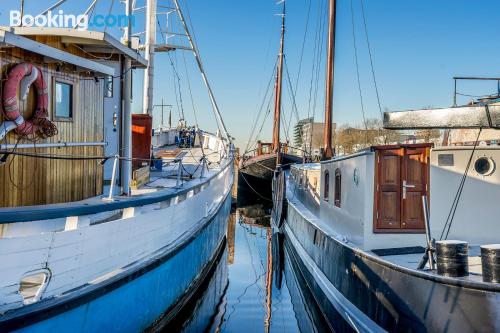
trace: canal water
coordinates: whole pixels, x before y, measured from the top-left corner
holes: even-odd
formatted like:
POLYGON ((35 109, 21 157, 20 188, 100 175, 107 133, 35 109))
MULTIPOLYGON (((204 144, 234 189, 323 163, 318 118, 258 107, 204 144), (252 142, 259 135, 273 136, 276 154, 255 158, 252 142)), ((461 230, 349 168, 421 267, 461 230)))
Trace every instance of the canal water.
POLYGON ((309 293, 293 261, 287 254, 282 237, 271 233, 269 211, 261 206, 238 208, 231 216, 228 225, 228 239, 226 249, 205 283, 200 289, 199 295, 195 295, 196 302, 189 304, 167 331, 196 332, 329 332, 312 297, 309 293))

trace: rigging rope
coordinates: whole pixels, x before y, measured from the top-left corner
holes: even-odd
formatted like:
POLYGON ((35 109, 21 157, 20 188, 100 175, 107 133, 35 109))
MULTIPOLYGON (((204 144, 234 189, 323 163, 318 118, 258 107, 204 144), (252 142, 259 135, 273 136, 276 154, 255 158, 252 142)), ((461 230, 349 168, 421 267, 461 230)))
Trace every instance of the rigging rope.
MULTIPOLYGON (((273 78, 275 77, 277 60, 276 59, 275 66, 273 67, 273 71, 268 83, 264 97, 260 106, 259 111, 251 129, 249 138, 243 155, 244 155, 249 152, 250 147, 253 142, 253 136, 255 132, 255 130, 259 122, 260 117, 264 109, 264 106, 268 97, 268 94, 272 91, 271 87, 272 87, 273 78)), ((265 114, 264 119, 266 119, 267 115, 266 116, 265 114)), ((256 137, 256 140, 258 135, 260 135, 260 131, 259 133, 256 137)), ((270 95, 272 96, 272 92, 270 95)))
POLYGON ((287 76, 287 81, 286 81, 289 94, 290 101, 292 106, 292 111, 290 114, 288 125, 287 124, 288 131, 290 131, 292 118, 292 115, 296 115, 295 116, 297 123, 300 121, 300 117, 298 111, 298 109, 296 103, 296 99, 292 84, 290 75, 287 63, 285 58, 284 64, 285 66, 285 72, 287 76))
POLYGON ((308 3, 307 16, 305 28, 303 38, 299 62, 298 71, 295 87, 294 92, 295 90, 295 94, 297 93, 298 89, 299 82, 301 74, 302 67, 306 41, 307 34, 309 29, 310 17, 311 8, 312 0, 309 0, 308 3))
POLYGON ((460 182, 451 207, 444 226, 440 236, 441 241, 444 235, 445 240, 448 238, 450 231, 454 218, 463 190, 474 155, 479 142, 480 136, 483 128, 480 128, 472 151, 470 156, 465 170, 460 182))
MULTIPOLYGON (((108 16, 110 16, 112 12, 114 6, 115 0, 111 0, 111 4, 108 12, 108 16)), ((104 30, 105 34, 107 31, 108 25, 105 25, 104 30)), ((133 7, 135 7, 135 2, 134 0, 133 7)))
POLYGON ((325 32, 326 19, 327 15, 325 1, 323 1, 319 4, 318 11, 318 15, 320 18, 318 21, 316 28, 316 36, 313 50, 313 58, 311 72, 311 76, 309 92, 308 111, 308 118, 311 118, 311 112, 312 110, 311 134, 309 137, 309 155, 313 156, 312 155, 312 141, 314 126, 314 121, 316 110, 317 101, 318 93, 318 87, 320 71, 320 67, 322 62, 323 50, 322 36, 324 36, 325 32))
POLYGON ((371 50, 371 46, 369 38, 366 19, 364 5, 365 7, 364 0, 360 0, 361 2, 361 10, 364 28, 367 46, 369 55, 371 70, 374 85, 376 94, 379 111, 382 119, 383 119, 383 113, 381 105, 380 96, 376 77, 374 67, 372 54, 371 50))
POLYGON ((367 137, 368 133, 367 134, 368 129, 366 119, 364 105, 362 90, 360 78, 359 68, 358 55, 356 39, 355 26, 355 21, 353 5, 353 0, 351 0, 351 10, 352 28, 353 42, 355 61, 356 69, 356 73, 358 89, 359 93, 361 110, 365 129, 365 146, 368 142, 366 141, 368 141, 367 137))

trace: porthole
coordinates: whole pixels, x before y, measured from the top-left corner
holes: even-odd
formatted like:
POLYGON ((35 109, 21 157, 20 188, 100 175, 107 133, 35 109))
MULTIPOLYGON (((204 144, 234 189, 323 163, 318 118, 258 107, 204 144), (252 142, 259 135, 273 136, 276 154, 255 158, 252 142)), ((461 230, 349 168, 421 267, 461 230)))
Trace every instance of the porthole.
POLYGON ((474 170, 479 174, 484 176, 488 176, 492 174, 495 170, 496 165, 493 159, 488 157, 483 156, 477 159, 474 164, 474 170))

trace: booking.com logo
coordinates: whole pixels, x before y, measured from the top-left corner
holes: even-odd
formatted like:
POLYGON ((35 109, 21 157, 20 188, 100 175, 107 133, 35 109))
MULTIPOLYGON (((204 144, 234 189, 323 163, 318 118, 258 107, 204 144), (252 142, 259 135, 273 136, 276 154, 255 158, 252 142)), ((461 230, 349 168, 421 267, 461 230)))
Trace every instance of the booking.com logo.
MULTIPOLYGON (((64 28, 75 28, 79 30, 87 30, 91 27, 94 28, 111 27, 124 27, 128 26, 128 17, 125 15, 95 15, 90 19, 88 15, 82 14, 83 15, 64 14, 64 10, 60 10, 56 13, 49 11, 42 15, 32 16, 34 15, 24 15, 19 11, 13 9, 10 13, 10 26, 13 27, 19 26, 28 27, 64 28)), ((131 16, 131 25, 134 26, 135 21, 135 17, 131 16)))

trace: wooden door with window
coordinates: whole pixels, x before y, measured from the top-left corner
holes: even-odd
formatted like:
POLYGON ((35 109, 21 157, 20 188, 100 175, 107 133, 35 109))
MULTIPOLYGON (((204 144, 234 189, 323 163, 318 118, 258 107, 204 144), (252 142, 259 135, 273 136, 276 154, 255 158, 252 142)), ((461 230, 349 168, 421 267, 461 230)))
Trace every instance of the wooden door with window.
POLYGON ((429 167, 429 155, 431 145, 423 144, 421 145, 407 145, 376 147, 375 188, 374 227, 374 232, 423 232, 425 228, 423 215, 422 200, 423 195, 428 195, 429 167))

